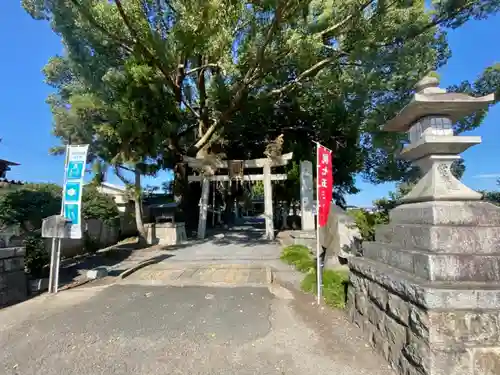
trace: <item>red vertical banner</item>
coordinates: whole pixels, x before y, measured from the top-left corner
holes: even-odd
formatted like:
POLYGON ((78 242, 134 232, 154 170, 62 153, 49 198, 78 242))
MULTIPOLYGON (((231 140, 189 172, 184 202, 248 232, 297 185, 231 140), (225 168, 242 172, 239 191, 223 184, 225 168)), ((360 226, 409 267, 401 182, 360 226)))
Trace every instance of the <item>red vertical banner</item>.
POLYGON ((327 224, 329 212, 331 204, 333 191, 332 151, 317 143, 317 184, 318 226, 322 227, 327 224))

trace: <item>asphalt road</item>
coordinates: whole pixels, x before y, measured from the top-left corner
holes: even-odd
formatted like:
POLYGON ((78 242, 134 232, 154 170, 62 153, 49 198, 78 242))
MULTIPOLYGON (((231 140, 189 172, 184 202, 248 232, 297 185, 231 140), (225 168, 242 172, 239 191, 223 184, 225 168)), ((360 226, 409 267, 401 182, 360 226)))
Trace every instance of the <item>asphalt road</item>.
POLYGON ((0 311, 0 373, 22 375, 92 375, 215 374, 222 375, 271 374, 284 375, 313 374, 392 375, 384 363, 373 355, 361 340, 353 341, 341 335, 325 337, 323 329, 311 318, 304 315, 311 306, 299 306, 286 289, 261 287, 214 288, 202 287, 179 287, 124 285, 114 285, 105 287, 83 288, 66 291, 54 296, 43 296, 0 311))

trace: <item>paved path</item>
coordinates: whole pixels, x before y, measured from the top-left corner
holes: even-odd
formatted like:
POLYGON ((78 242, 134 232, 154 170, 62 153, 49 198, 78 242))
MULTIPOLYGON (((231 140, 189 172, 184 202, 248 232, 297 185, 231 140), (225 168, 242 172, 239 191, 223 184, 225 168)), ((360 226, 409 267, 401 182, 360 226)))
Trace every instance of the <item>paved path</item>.
MULTIPOLYGON (((127 283, 145 284, 147 279, 152 284, 165 283, 166 279, 174 279, 178 272, 168 271, 162 269, 192 270, 210 268, 217 271, 212 272, 213 280, 205 279, 206 283, 216 283, 220 281, 220 274, 230 272, 222 269, 233 266, 245 266, 249 268, 272 268, 274 277, 279 278, 298 287, 302 278, 293 268, 286 265, 280 260, 281 247, 277 242, 264 239, 264 230, 247 226, 245 227, 236 227, 229 231, 212 236, 202 241, 193 241, 174 247, 153 246, 149 248, 132 251, 125 259, 110 266, 106 267, 111 276, 104 279, 95 281, 90 285, 108 284, 116 281, 116 277, 124 271, 146 261, 152 260, 157 263, 147 267, 136 274, 127 277, 127 283), (143 275, 149 272, 149 276, 143 275)), ((182 278, 185 285, 187 271, 182 278)), ((247 276, 250 280, 254 278, 254 274, 247 276)), ((246 269, 243 274, 250 272, 246 269)), ((238 277, 243 276, 240 271, 238 277)))
POLYGON ((264 230, 250 227, 236 227, 229 231, 214 235, 203 241, 195 241, 172 250, 167 249, 158 257, 159 261, 153 266, 148 266, 147 269, 177 268, 181 269, 211 266, 216 269, 226 265, 268 268, 272 268, 274 276, 298 287, 303 276, 299 274, 292 268, 286 265, 279 259, 281 254, 281 247, 278 242, 265 239, 264 230))
POLYGON ((333 374, 344 375, 391 375, 386 365, 371 353, 363 339, 350 332, 347 322, 339 315, 328 316, 326 320, 317 320, 310 312, 312 308, 295 299, 293 293, 278 287, 248 287, 226 288, 113 285, 105 287, 81 288, 65 291, 55 296, 45 295, 0 311, 0 373, 7 375, 150 375, 158 374, 273 375, 333 374))
POLYGON ((373 353, 358 330, 346 320, 343 312, 311 306, 311 297, 276 284, 269 284, 268 271, 271 266, 282 280, 296 285, 302 276, 279 261, 280 245, 264 240, 260 231, 230 232, 204 242, 167 251, 148 250, 142 253, 143 258, 156 257, 158 262, 140 270, 118 283, 100 286, 91 283, 86 286, 64 291, 55 296, 44 295, 0 311, 0 374, 13 375, 105 375, 203 374, 210 375, 272 375, 336 374, 341 375, 394 375, 383 360, 373 353))

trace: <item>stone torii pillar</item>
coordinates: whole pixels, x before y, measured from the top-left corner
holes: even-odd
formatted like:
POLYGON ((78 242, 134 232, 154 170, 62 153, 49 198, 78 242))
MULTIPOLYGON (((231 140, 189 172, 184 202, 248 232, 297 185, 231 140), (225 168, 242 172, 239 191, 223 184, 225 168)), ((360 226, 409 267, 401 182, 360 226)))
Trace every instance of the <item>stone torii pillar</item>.
POLYGON ((275 237, 274 233, 273 212, 272 184, 271 177, 271 162, 270 160, 263 164, 263 175, 264 197, 265 225, 266 238, 267 238, 273 241, 275 237))
POLYGON ((210 181, 207 176, 203 176, 202 183, 202 190, 200 200, 200 211, 199 218, 197 236, 199 240, 205 238, 206 226, 207 217, 208 209, 208 205, 210 186, 210 181))
POLYGON ((363 329, 372 345, 399 374, 446 375, 491 375, 500 373, 500 207, 480 200, 481 195, 463 184, 452 175, 450 166, 460 153, 481 142, 481 138, 474 136, 454 136, 452 128, 453 124, 467 115, 486 108, 494 101, 494 94, 478 98, 463 94, 449 93, 438 87, 438 79, 426 76, 417 86, 413 100, 393 119, 384 126, 385 131, 409 132, 410 143, 403 148, 400 156, 413 162, 421 168, 423 176, 410 193, 401 200, 403 204, 390 211, 390 223, 376 229, 376 241, 363 243, 364 257, 349 258, 350 282, 348 293, 349 318, 363 329))

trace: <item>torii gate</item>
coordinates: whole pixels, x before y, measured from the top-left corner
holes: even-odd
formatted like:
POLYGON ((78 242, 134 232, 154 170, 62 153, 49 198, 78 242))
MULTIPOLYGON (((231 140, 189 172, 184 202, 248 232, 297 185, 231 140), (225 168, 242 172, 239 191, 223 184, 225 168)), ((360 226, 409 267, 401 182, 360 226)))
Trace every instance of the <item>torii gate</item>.
POLYGON ((230 165, 236 162, 242 164, 243 169, 258 168, 263 168, 263 174, 243 175, 242 181, 263 181, 264 189, 265 223, 266 238, 274 240, 273 208, 272 189, 272 181, 280 181, 288 179, 286 174, 272 174, 271 167, 286 166, 293 156, 293 153, 288 153, 271 158, 262 158, 249 160, 213 161, 208 161, 204 158, 196 158, 185 156, 182 159, 192 168, 200 169, 205 171, 203 175, 188 176, 188 182, 202 182, 202 193, 200 203, 200 208, 198 228, 197 234, 199 239, 203 239, 205 236, 208 207, 209 189, 211 181, 230 181, 231 177, 229 175, 214 175, 214 169, 229 169, 230 165))

